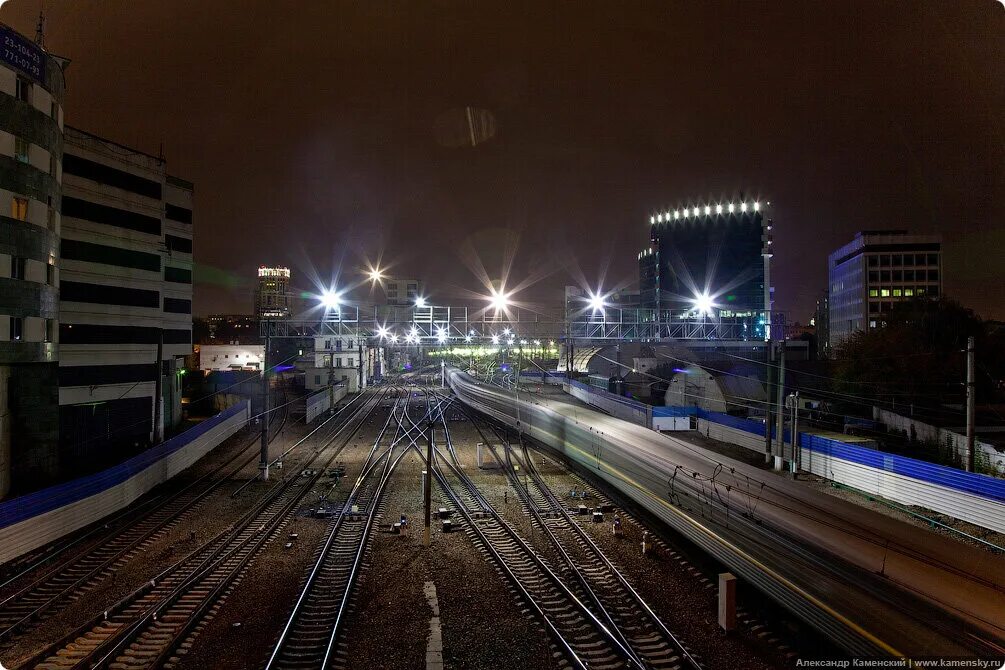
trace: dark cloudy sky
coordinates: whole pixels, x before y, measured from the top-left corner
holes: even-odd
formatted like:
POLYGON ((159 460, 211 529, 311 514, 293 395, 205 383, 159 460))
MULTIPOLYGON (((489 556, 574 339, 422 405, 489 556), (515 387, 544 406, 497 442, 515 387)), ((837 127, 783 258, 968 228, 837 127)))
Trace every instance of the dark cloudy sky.
MULTIPOLYGON (((170 171, 196 182, 196 259, 200 267, 195 312, 251 311, 251 278, 260 263, 290 264, 301 278, 311 266, 327 278, 338 264, 353 271, 382 251, 396 274, 421 276, 445 299, 460 286, 478 287, 461 250, 472 247, 494 275, 507 234, 520 235, 512 279, 547 268, 555 271, 528 291, 535 298, 560 300, 561 287, 580 275, 595 283, 607 267, 605 286, 636 278, 635 255, 646 244, 648 212, 686 200, 715 200, 743 193, 773 202, 776 305, 804 321, 826 279, 826 254, 863 228, 908 228, 945 234, 947 290, 984 315, 1005 319, 1005 7, 997 0, 926 2, 691 1, 687 2, 308 2, 196 0, 46 0, 48 49, 69 58, 67 112, 68 123, 156 154, 162 142, 170 171), (492 137, 474 147, 462 144, 466 106, 489 112, 492 137)), ((40 0, 9 0, 0 11, 0 19, 32 36, 40 0)))

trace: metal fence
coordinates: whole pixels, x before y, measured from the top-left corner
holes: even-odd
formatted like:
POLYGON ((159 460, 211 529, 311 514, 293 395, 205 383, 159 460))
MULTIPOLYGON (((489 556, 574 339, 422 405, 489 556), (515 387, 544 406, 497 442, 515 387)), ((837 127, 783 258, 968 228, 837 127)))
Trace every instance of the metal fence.
POLYGON ((184 447, 234 416, 247 410, 247 401, 241 401, 235 405, 187 430, 117 465, 102 471, 53 486, 0 503, 0 529, 84 499, 120 484, 184 447))

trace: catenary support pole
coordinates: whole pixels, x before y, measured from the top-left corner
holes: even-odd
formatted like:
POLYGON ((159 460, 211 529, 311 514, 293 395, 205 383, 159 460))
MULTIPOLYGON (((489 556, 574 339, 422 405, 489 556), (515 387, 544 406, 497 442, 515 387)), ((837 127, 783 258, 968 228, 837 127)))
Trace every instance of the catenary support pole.
POLYGON ((794 392, 793 405, 792 428, 792 446, 793 450, 792 463, 792 471, 794 474, 798 472, 801 464, 801 450, 799 444, 799 434, 798 430, 799 418, 799 391, 794 392))
POLYGON ((424 501, 424 530, 423 543, 427 548, 430 544, 431 524, 431 489, 432 467, 433 443, 433 436, 434 426, 430 420, 427 444, 426 461, 426 476, 424 479, 424 489, 423 493, 424 501))
POLYGON ((973 472, 975 468, 975 390, 975 338, 971 336, 967 342, 966 383, 966 471, 973 472))
POLYGON ((773 423, 772 402, 773 381, 775 374, 774 360, 775 361, 773 341, 769 338, 767 341, 767 354, 768 364, 766 373, 765 416, 765 463, 769 464, 773 461, 772 450, 772 427, 773 423))
POLYGON ((270 396, 268 376, 269 370, 269 363, 270 337, 266 334, 262 368, 262 390, 263 400, 262 405, 260 459, 259 467, 262 479, 267 482, 269 475, 268 433, 270 413, 270 396))
POLYGON ((154 414, 153 419, 152 444, 158 444, 163 441, 163 365, 162 361, 163 357, 163 329, 159 328, 157 330, 158 337, 157 341, 155 363, 155 391, 153 401, 153 410, 154 414))
POLYGON ((784 436, 785 414, 784 408, 785 386, 786 340, 782 338, 779 344, 779 361, 777 391, 777 427, 776 431, 777 435, 778 453, 775 455, 784 459, 784 436))

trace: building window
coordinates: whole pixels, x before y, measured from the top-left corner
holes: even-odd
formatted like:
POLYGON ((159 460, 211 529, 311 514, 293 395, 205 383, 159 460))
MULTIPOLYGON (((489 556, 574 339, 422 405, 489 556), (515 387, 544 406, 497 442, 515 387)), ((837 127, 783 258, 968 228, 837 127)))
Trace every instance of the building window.
POLYGON ((868 267, 878 267, 878 257, 874 255, 867 256, 868 267))
POLYGON ((884 254, 880 256, 880 265, 884 267, 888 267, 891 264, 889 255, 884 254))
POLYGON ((915 254, 915 261, 916 265, 922 266, 926 265, 926 254, 915 254))
POLYGON ((11 217, 20 221, 26 221, 28 214, 28 199, 26 198, 16 196, 12 198, 11 205, 11 217))
POLYGON ((892 264, 894 267, 898 267, 902 266, 903 262, 903 256, 899 254, 893 254, 892 257, 892 264))
POLYGON ((50 105, 50 115, 52 119, 58 120, 58 107, 56 102, 52 101, 50 105))
POLYGON ((869 323, 870 328, 876 328, 877 324, 876 320, 870 320, 869 323))
POLYGON ((16 83, 16 93, 15 97, 23 102, 30 103, 31 99, 31 93, 32 83, 26 78, 18 75, 16 83))
POLYGON ((898 288, 893 288, 892 293, 893 297, 902 297, 902 290, 898 288))
POLYGON ((907 297, 913 297, 914 295, 914 290, 910 288, 906 288, 905 290, 904 288, 904 296, 907 297))
POLYGON ((928 254, 927 257, 928 265, 937 266, 938 264, 938 254, 928 254))
POLYGON ((55 275, 55 268, 56 266, 52 263, 47 263, 46 268, 46 283, 51 286, 55 286, 56 282, 55 275))
POLYGON ((55 324, 55 320, 48 317, 45 321, 45 327, 44 342, 49 343, 54 342, 55 324))
POLYGON ((927 275, 929 281, 939 281, 939 274, 938 270, 928 270, 927 275))
POLYGON ((916 295, 921 296, 925 295, 927 290, 923 287, 918 287, 916 290, 916 295))
POLYGON ((885 288, 880 290, 880 296, 883 297, 889 297, 890 295, 890 290, 885 288))
POLYGON ((879 296, 878 290, 876 289, 870 289, 869 292, 869 297, 873 297, 874 298, 879 296))
POLYGON ((891 282, 891 271, 887 270, 882 270, 880 273, 881 281, 886 282, 891 282))
POLYGON ((350 357, 351 358, 348 358, 346 363, 347 367, 353 367, 354 365, 354 359, 350 357))
POLYGON ((335 360, 335 367, 340 368, 342 367, 342 358, 338 356, 335 360))
POLYGON ((30 143, 26 140, 20 137, 15 137, 15 143, 14 156, 17 161, 27 164, 30 160, 30 143))
POLYGON ((905 270, 904 273, 904 280, 907 281, 914 281, 915 277, 915 274, 914 270, 905 270))
POLYGON ((10 317, 10 337, 11 341, 20 341, 23 336, 23 327, 24 325, 22 317, 10 317))
POLYGON ((913 266, 915 263, 914 254, 906 254, 904 257, 904 266, 913 266))
POLYGON ((929 287, 929 294, 934 297, 937 297, 939 294, 939 287, 937 286, 933 286, 929 287))
POLYGON ((10 276, 12 279, 25 280, 25 272, 26 262, 25 258, 15 256, 11 258, 11 265, 10 276))
POLYGON ((321 376, 319 375, 315 375, 315 385, 321 385, 321 376))

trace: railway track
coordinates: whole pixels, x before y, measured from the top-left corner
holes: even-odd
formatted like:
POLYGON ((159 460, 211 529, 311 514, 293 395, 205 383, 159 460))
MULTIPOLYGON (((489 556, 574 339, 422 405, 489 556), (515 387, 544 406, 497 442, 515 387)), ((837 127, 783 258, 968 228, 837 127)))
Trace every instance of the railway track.
POLYGON ((281 529, 324 475, 326 470, 380 402, 380 397, 373 396, 357 407, 336 432, 309 458, 306 468, 321 460, 324 464, 305 472, 310 474, 278 482, 240 519, 189 556, 174 564, 118 603, 33 657, 23 667, 50 668, 85 667, 134 668, 171 667, 177 650, 186 648, 197 628, 239 583, 250 562, 281 529))
POLYGON ((641 663, 610 628, 569 588, 550 565, 503 519, 462 470, 436 447, 432 471, 452 511, 463 519, 463 527, 475 543, 504 573, 524 600, 537 615, 556 643, 558 653, 577 668, 588 669, 641 667, 641 663))
POLYGON ((266 670, 345 667, 344 645, 339 645, 338 641, 353 588, 361 572, 370 534, 380 514, 383 495, 391 475, 400 460, 423 434, 408 414, 410 399, 406 397, 404 402, 393 407, 366 459, 360 475, 331 526, 295 605, 266 665, 266 670), (397 422, 388 446, 380 447, 392 420, 397 422))
MULTIPOLYGON (((573 516, 546 484, 535 466, 525 445, 517 453, 510 444, 491 424, 485 424, 501 445, 497 447, 483 429, 480 419, 465 411, 486 446, 503 468, 511 484, 518 493, 525 511, 544 535, 562 564, 559 574, 564 577, 569 588, 583 604, 587 606, 631 655, 626 661, 630 667, 663 668, 689 668, 699 670, 702 666, 677 637, 672 634, 573 516), (517 465, 526 476, 522 479, 518 476, 517 465), (504 450, 504 456, 500 456, 499 449, 504 450)), ((449 437, 449 430, 444 420, 443 425, 450 454, 459 468, 459 462, 449 437)), ((592 663, 587 667, 598 667, 592 663)))
MULTIPOLYGON (((213 492, 240 472, 254 460, 256 453, 248 451, 260 440, 254 437, 224 462, 179 490, 116 516, 115 520, 128 518, 139 513, 139 517, 123 526, 107 523, 95 529, 103 531, 89 549, 66 560, 31 581, 0 596, 0 648, 8 647, 17 636, 44 619, 57 606, 80 598, 199 509, 213 492)), ((69 542, 56 552, 50 552, 44 559, 22 570, 4 583, 4 587, 26 579, 34 571, 74 544, 69 542)), ((280 420, 270 427, 270 441, 280 433, 288 415, 285 387, 280 387, 283 413, 280 420)))

